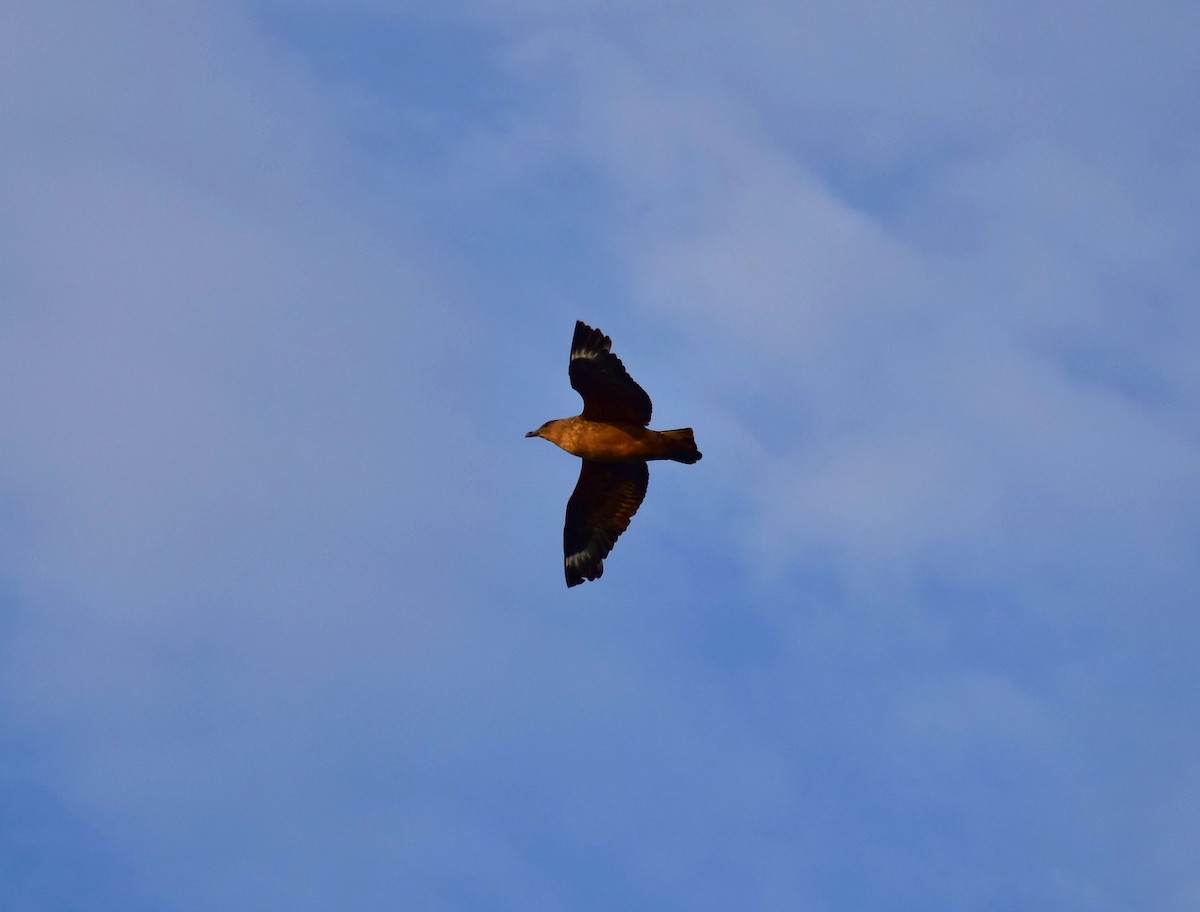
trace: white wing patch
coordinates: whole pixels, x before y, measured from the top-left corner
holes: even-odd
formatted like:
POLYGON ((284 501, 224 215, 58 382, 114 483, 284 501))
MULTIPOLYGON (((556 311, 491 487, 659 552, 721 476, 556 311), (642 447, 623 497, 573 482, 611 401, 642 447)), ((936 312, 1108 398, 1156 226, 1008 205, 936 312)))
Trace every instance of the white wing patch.
POLYGON ((595 542, 589 544, 587 548, 569 555, 565 559, 566 565, 575 568, 598 559, 598 549, 595 542))

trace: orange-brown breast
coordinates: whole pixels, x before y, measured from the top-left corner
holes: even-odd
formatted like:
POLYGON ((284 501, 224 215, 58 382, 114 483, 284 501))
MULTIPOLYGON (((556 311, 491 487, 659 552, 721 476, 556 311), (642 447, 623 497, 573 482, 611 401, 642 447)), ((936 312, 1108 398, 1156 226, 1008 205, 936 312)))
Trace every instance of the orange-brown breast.
POLYGON ((544 436, 568 452, 585 459, 600 462, 615 462, 666 458, 671 446, 657 432, 634 425, 592 421, 577 416, 553 422, 544 436))

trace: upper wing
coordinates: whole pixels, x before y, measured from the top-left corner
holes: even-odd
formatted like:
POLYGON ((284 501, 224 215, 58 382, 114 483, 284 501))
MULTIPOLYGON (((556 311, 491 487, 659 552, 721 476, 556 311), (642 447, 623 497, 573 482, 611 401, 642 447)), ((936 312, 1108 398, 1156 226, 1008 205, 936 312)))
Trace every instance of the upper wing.
POLYGON ((604 463, 584 460, 576 487, 568 502, 563 536, 565 576, 568 588, 600 577, 603 572, 603 559, 608 555, 621 533, 625 531, 645 496, 648 484, 648 470, 646 462, 604 463))
POLYGON ((650 423, 652 407, 650 399, 646 393, 628 374, 619 358, 610 352, 611 338, 577 320, 572 343, 569 372, 571 385, 584 399, 583 417, 590 420, 616 422, 646 426, 650 423))

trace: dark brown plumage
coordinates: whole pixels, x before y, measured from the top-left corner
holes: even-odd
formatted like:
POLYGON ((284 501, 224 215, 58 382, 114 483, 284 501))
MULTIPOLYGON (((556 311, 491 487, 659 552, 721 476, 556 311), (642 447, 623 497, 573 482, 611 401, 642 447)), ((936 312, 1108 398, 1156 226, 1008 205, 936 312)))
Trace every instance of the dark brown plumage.
POLYGON ((690 428, 658 432, 648 429, 653 406, 646 392, 629 376, 619 358, 610 352, 611 339, 599 331, 577 321, 571 349, 569 372, 571 386, 582 395, 584 405, 581 415, 547 422, 526 437, 542 437, 583 459, 579 480, 568 502, 564 530, 564 569, 568 588, 603 575, 603 562, 641 504, 648 486, 648 461, 665 459, 691 464, 702 458, 690 428))

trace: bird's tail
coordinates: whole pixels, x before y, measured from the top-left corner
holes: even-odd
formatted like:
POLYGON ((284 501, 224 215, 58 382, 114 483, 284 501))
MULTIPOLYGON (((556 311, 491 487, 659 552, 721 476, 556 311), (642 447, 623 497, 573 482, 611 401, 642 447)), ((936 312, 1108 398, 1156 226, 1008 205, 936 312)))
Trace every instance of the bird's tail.
POLYGON ((694 439, 693 429, 689 428, 661 431, 661 436, 670 444, 670 450, 665 458, 687 464, 693 464, 701 459, 702 455, 698 449, 694 439))

